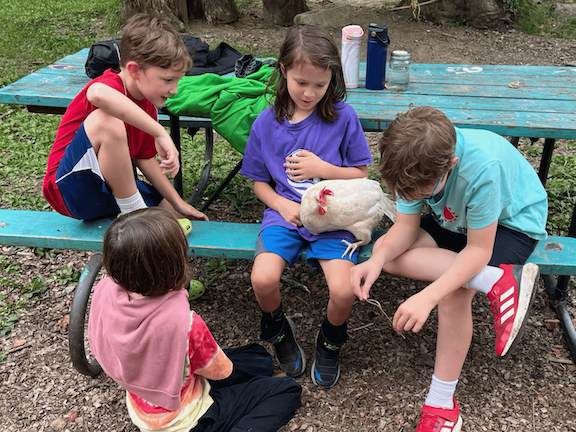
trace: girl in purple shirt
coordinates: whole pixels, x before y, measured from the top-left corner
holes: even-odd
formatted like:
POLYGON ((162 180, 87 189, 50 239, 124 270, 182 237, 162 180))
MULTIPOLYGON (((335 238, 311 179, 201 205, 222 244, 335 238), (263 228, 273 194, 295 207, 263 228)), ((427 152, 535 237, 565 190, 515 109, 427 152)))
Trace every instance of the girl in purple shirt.
POLYGON ((340 349, 347 339, 347 320, 355 299, 350 284, 350 270, 357 260, 357 252, 350 258, 341 258, 347 246, 341 240, 354 241, 354 237, 348 232, 342 231, 313 235, 300 222, 300 205, 302 194, 315 183, 324 179, 347 179, 367 177, 367 165, 373 160, 357 115, 349 105, 343 102, 346 93, 339 51, 327 31, 319 27, 300 25, 290 29, 281 48, 276 70, 271 82, 277 77, 275 105, 262 112, 253 124, 244 155, 242 174, 254 180, 254 191, 260 200, 267 205, 257 243, 251 279, 256 298, 262 310, 260 339, 272 343, 280 365, 289 376, 296 377, 305 373, 305 354, 295 339, 294 323, 282 312, 279 282, 286 263, 291 265, 299 259, 301 247, 306 247, 307 262, 324 269, 330 296, 327 308, 327 315, 316 337, 316 358, 311 370, 312 381, 319 387, 330 388, 337 382, 340 372, 339 359, 340 349))

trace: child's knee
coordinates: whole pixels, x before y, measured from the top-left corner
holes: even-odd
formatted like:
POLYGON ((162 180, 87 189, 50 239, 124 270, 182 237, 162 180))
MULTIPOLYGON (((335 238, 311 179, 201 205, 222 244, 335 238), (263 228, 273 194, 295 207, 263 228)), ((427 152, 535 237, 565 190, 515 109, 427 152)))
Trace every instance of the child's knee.
POLYGON ((255 265, 252 270, 251 275, 251 281, 253 289, 256 293, 263 293, 278 290, 279 288, 279 283, 281 275, 279 275, 267 268, 260 266, 255 265))
POLYGON ((347 308, 355 301, 356 297, 349 283, 343 283, 336 287, 329 287, 329 294, 330 298, 334 304, 347 308))
POLYGON ((93 144, 96 143, 100 144, 112 143, 117 144, 119 140, 127 140, 126 125, 122 120, 110 115, 99 109, 97 109, 87 116, 84 122, 84 126, 88 137, 93 144))

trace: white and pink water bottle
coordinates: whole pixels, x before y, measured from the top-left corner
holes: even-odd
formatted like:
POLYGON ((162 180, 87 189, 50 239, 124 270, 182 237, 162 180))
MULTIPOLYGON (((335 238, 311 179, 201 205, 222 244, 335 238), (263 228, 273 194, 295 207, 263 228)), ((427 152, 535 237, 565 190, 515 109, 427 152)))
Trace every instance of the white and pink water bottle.
POLYGON ((346 88, 357 88, 359 84, 359 73, 360 45, 363 34, 363 29, 358 25, 350 25, 342 28, 342 64, 346 88))

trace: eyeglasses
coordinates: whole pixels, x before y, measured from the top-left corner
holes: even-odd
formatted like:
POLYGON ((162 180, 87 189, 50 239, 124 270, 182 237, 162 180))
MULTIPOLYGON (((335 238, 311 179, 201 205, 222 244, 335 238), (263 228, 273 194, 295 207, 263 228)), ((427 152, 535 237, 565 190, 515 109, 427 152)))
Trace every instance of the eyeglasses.
POLYGON ((439 188, 441 184, 445 178, 448 174, 450 170, 449 168, 440 178, 433 191, 431 195, 423 197, 422 199, 428 200, 432 198, 439 192, 440 192, 439 188))

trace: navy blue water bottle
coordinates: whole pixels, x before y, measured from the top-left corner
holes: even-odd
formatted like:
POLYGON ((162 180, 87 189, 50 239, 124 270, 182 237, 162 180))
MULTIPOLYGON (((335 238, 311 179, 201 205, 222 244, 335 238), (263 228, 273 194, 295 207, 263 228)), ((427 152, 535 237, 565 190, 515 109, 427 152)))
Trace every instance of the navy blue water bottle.
POLYGON ((372 22, 369 26, 367 48, 366 84, 366 89, 376 90, 380 90, 384 88, 387 51, 390 41, 387 34, 387 27, 372 22))

